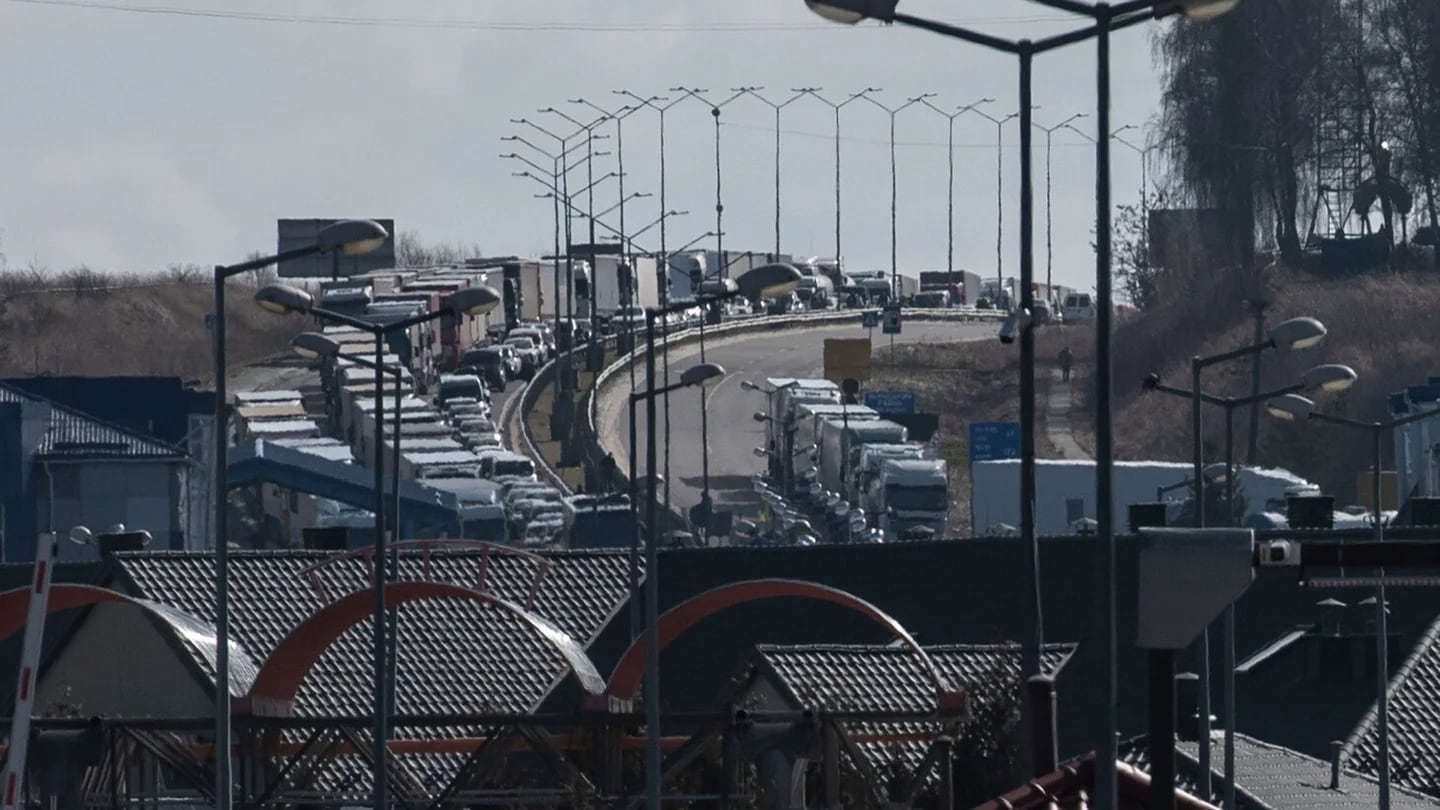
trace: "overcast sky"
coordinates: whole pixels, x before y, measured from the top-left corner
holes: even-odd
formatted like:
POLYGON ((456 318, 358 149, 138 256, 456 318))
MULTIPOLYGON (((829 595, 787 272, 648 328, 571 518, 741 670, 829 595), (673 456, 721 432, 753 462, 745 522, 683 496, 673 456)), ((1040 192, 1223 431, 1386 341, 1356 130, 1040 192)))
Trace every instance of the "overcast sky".
MULTIPOLYGON (((926 92, 947 111, 987 96, 994 116, 1017 110, 1016 59, 903 26, 835 26, 811 15, 799 0, 404 0, 0 0, 0 162, 0 248, 10 265, 148 272, 175 263, 228 262, 275 245, 275 219, 285 217, 388 216, 431 241, 475 243, 492 253, 535 253, 551 245, 551 203, 531 197, 543 188, 511 173, 523 167, 499 157, 522 115, 567 135, 572 125, 534 111, 553 105, 583 120, 586 111, 566 100, 583 97, 611 109, 625 102, 613 90, 677 97, 670 87, 703 88, 714 102, 749 84, 776 101, 807 85, 836 100, 869 86, 886 106, 926 92)), ((830 109, 808 97, 786 107, 782 121, 782 242, 787 253, 828 256, 834 252, 833 119, 830 109)), ((946 121, 918 104, 897 115, 899 268, 910 273, 946 265, 946 121)), ((890 268, 889 116, 862 100, 842 112, 843 252, 850 268, 890 268)), ((724 108, 721 120, 725 248, 769 250, 774 244, 774 115, 762 102, 744 96, 724 108)), ((995 125, 967 114, 955 122, 955 264, 990 276, 995 269, 995 125)), ((691 99, 666 114, 668 207, 691 212, 668 222, 671 249, 714 228, 715 144, 709 106, 691 99)), ((1062 129, 1054 134, 1054 271, 1057 281, 1090 287, 1093 151, 1078 135, 1062 129)), ((1025 0, 904 0, 903 11, 971 25, 1005 37, 1042 37, 1080 23, 1025 0)), ((1094 106, 1094 46, 1087 43, 1036 60, 1036 122, 1049 125, 1094 106)), ((1158 83, 1146 26, 1115 35, 1114 125, 1147 123, 1158 109, 1158 83)), ((626 207, 629 229, 658 217, 658 116, 646 110, 624 121, 625 190, 655 193, 626 207)), ((1017 270, 1018 132, 1013 121, 1005 131, 1005 273, 1017 270)), ((1041 280, 1046 268, 1044 132, 1036 134, 1036 267, 1041 280)), ((1120 146, 1115 154, 1116 202, 1138 198, 1139 157, 1120 146)), ((611 179, 595 187, 597 211, 619 200, 611 179)), ((597 176, 613 170, 614 156, 596 159, 597 176)), ((658 248, 658 228, 638 241, 658 248)))

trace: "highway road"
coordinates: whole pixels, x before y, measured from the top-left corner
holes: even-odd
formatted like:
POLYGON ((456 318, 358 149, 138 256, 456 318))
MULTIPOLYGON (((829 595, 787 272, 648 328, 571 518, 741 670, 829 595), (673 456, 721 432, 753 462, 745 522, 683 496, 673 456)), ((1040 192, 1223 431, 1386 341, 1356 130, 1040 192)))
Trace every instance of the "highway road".
MULTIPOLYGON (((753 455, 753 448, 764 446, 764 426, 752 420, 754 411, 767 409, 764 394, 742 390, 743 379, 761 383, 768 377, 821 377, 824 339, 866 337, 866 330, 858 325, 765 333, 706 343, 705 361, 722 364, 728 375, 709 391, 709 485, 715 509, 754 515, 759 505, 751 484, 752 476, 765 470, 766 461, 753 455)), ((685 511, 699 502, 702 494, 701 393, 696 390, 683 390, 670 396, 671 456, 671 505, 685 511)), ((603 447, 614 455, 621 470, 628 467, 628 414, 625 400, 630 388, 623 373, 619 385, 612 385, 600 396, 598 426, 603 447)), ((906 323, 896 343, 949 343, 995 336, 998 325, 987 322, 916 322, 906 323)), ((698 345, 693 344, 670 352, 671 382, 678 380, 679 371, 701 361, 698 345)), ((644 469, 646 427, 643 401, 637 415, 638 465, 644 469)), ((659 464, 664 474, 664 420, 659 416, 659 464)), ((889 341, 877 332, 873 337, 877 348, 889 341)), ((643 386, 643 366, 636 375, 637 384, 643 386)), ((657 414, 663 414, 663 402, 657 402, 657 414)))

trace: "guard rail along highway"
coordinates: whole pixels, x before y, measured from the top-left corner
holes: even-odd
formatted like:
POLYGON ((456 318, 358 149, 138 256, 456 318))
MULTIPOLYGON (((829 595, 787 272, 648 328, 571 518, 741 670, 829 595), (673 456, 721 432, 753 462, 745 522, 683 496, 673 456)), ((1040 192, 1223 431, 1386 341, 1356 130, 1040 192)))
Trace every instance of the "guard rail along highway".
MULTIPOLYGON (((575 356, 563 353, 539 370, 518 396, 510 398, 502 413, 502 423, 516 450, 534 460, 538 476, 568 496, 573 492, 541 454, 531 429, 529 417, 545 388, 553 383, 558 365, 575 356)), ((643 363, 645 347, 641 331, 637 329, 635 349, 606 366, 576 402, 574 430, 579 454, 586 469, 586 481, 600 481, 601 462, 604 456, 594 418, 594 401, 600 389, 635 363, 643 363)), ((751 333, 828 327, 858 324, 862 310, 853 309, 772 316, 744 316, 705 328, 705 338, 715 340, 751 333)), ((972 308, 904 309, 901 316, 907 320, 948 321, 1002 320, 1007 313, 996 310, 979 310, 972 308)), ((686 324, 677 331, 657 336, 657 349, 667 345, 672 349, 698 342, 701 332, 695 325, 686 324)), ((630 471, 617 465, 608 483, 618 491, 627 491, 630 471)), ((672 509, 668 517, 671 527, 686 527, 686 521, 680 512, 672 509)), ((607 353, 616 347, 618 335, 611 335, 602 340, 607 353)))

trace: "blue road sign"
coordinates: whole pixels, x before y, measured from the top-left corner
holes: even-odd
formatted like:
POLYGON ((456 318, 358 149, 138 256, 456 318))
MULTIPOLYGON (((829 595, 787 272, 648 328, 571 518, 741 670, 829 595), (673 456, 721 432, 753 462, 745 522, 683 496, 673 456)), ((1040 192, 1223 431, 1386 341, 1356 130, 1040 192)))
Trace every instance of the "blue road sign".
POLYGON ((870 310, 862 312, 862 328, 872 329, 880 326, 880 315, 878 311, 870 310))
POLYGON ((212 313, 206 313, 204 316, 204 328, 208 331, 214 331, 215 327, 215 315, 212 313))
POLYGON ((913 392, 901 391, 871 391, 864 394, 864 405, 882 414, 912 414, 916 412, 916 396, 913 392))
POLYGON ((1018 422, 1001 422, 999 423, 974 423, 970 424, 969 445, 970 462, 1020 458, 1020 426, 1018 422))
POLYGON ((901 334, 901 309, 897 306, 887 306, 884 312, 882 334, 890 335, 901 334))

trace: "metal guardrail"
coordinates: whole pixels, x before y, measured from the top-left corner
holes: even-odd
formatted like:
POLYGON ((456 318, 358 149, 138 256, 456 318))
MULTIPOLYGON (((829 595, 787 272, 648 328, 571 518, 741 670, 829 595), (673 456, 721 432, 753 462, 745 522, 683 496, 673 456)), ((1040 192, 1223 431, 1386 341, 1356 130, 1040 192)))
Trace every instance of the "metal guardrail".
MULTIPOLYGON (((507 402, 505 420, 507 426, 519 414, 518 432, 506 432, 523 440, 515 449, 533 459, 539 475, 566 495, 573 494, 568 486, 546 462, 535 441, 528 418, 545 386, 553 383, 558 364, 565 354, 541 368, 519 395, 507 402)), ((833 310, 774 316, 754 315, 731 317, 723 323, 705 328, 705 337, 712 340, 753 332, 849 325, 854 324, 859 315, 858 310, 833 310)), ((644 347, 637 339, 644 331, 638 329, 636 344, 631 351, 602 369, 576 403, 576 426, 586 465, 597 468, 603 455, 597 425, 593 422, 594 400, 613 377, 643 359, 644 347)), ((932 321, 992 321, 1004 318, 1005 312, 967 308, 945 309, 904 309, 901 316, 911 320, 932 321)), ((698 326, 688 325, 657 339, 657 347, 668 345, 673 348, 698 341, 701 335, 698 326)), ((623 488, 628 489, 629 473, 616 466, 615 474, 623 488)), ((684 526, 686 521, 682 514, 672 508, 670 518, 675 525, 684 526)), ((610 335, 602 341, 607 352, 615 347, 619 335, 610 335)))

